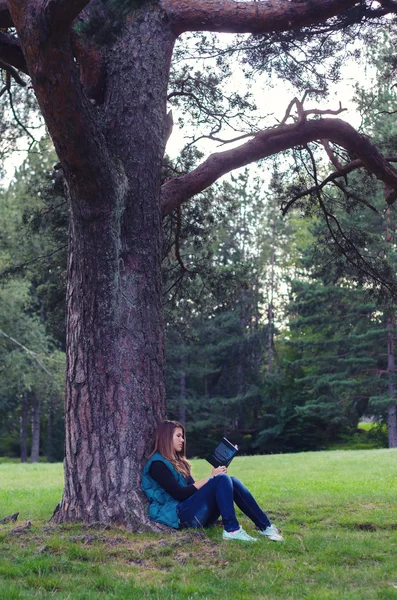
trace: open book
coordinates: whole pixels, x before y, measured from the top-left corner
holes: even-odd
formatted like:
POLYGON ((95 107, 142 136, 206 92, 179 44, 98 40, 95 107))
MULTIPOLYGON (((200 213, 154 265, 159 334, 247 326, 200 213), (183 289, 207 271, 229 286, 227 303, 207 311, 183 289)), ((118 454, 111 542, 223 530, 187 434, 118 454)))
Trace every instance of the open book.
POLYGON ((234 445, 225 438, 223 438, 211 455, 206 458, 209 463, 215 467, 222 466, 228 466, 237 452, 238 451, 238 447, 234 445))

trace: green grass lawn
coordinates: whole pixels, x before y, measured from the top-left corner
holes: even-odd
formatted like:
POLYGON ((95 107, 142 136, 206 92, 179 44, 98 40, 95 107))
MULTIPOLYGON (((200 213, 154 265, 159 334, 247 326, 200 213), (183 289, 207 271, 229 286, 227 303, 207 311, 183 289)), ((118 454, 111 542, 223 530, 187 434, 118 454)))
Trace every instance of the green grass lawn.
MULTIPOLYGON (((0 464, 0 517, 20 511, 19 524, 32 520, 32 529, 18 535, 10 533, 15 524, 0 525, 0 600, 43 598, 76 600, 103 599, 178 599, 210 598, 226 600, 265 599, 285 599, 386 600, 397 599, 397 450, 340 451, 236 458, 228 471, 246 483, 275 524, 281 528, 286 540, 281 544, 260 538, 256 543, 221 542, 222 528, 216 527, 200 532, 184 531, 161 535, 128 533, 122 529, 110 529, 76 526, 51 527, 46 524, 62 494, 62 466, 58 464, 24 465, 4 462, 0 464)), ((193 463, 194 474, 199 478, 208 473, 208 464, 196 459, 193 463)), ((249 533, 254 533, 252 523, 241 517, 241 523, 249 533)))

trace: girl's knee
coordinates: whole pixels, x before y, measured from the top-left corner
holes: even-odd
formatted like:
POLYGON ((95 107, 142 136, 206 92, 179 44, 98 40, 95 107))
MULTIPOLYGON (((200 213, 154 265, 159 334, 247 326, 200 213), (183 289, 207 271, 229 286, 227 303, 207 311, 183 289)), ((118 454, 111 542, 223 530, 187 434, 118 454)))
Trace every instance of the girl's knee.
POLYGON ((216 483, 219 485, 225 485, 227 482, 229 485, 233 478, 232 478, 228 475, 225 473, 221 473, 214 478, 216 483))
POLYGON ((246 489, 246 488, 242 482, 237 478, 233 476, 229 479, 231 479, 233 486, 234 489, 246 489))
POLYGON ((241 486, 243 485, 241 481, 237 478, 233 476, 231 476, 230 479, 231 479, 234 486, 241 486))

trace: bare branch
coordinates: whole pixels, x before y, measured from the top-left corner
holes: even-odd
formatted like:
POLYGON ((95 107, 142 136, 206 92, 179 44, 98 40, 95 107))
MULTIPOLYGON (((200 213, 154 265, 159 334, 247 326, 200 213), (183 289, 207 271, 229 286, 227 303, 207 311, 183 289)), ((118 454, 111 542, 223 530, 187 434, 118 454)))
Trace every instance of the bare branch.
POLYGON ((220 145, 224 145, 238 141, 239 141, 248 137, 253 137, 256 135, 257 131, 254 132, 246 133, 230 139, 224 139, 216 137, 212 135, 207 136, 210 140, 216 141, 220 143, 220 145))
MULTIPOLYGON (((30 260, 20 264, 11 266, 12 267, 7 268, 0 272, 0 281, 5 278, 15 273, 19 273, 29 265, 36 263, 41 260, 45 260, 66 248, 67 248, 67 244, 64 244, 51 252, 43 255, 37 256, 30 260)), ((64 202, 58 205, 60 206, 66 202, 64 202)), ((47 210, 45 214, 51 211, 47 210)))
POLYGON ((281 125, 284 125, 287 121, 291 115, 291 111, 294 105, 296 104, 297 108, 298 116, 300 111, 301 105, 301 103, 295 96, 291 101, 288 106, 285 114, 281 122, 281 125))
POLYGON ((196 194, 200 193, 223 175, 235 169, 294 147, 304 145, 317 140, 326 139, 338 144, 349 152, 360 158, 362 164, 381 180, 385 182, 393 191, 397 190, 397 172, 370 141, 355 130, 352 126, 339 119, 319 119, 308 121, 304 120, 290 125, 284 124, 274 128, 262 131, 256 134, 253 139, 233 149, 213 154, 193 171, 183 176, 166 181, 162 187, 162 212, 166 215, 196 194))
POLYGON ((339 102, 339 108, 335 110, 327 109, 312 109, 304 110, 303 106, 306 98, 309 94, 325 95, 325 91, 316 89, 306 89, 301 100, 296 97, 292 99, 288 106, 285 114, 280 124, 282 125, 286 123, 291 116, 291 112, 294 105, 296 105, 296 108, 299 122, 300 121, 306 120, 308 115, 315 115, 319 116, 326 115, 338 115, 343 112, 347 110, 343 108, 341 102, 339 102))
POLYGON ((342 170, 343 168, 342 164, 340 163, 331 148, 328 140, 321 140, 321 144, 322 144, 331 162, 338 171, 342 170))
POLYGON ((340 102, 339 108, 334 110, 330 109, 308 109, 304 111, 305 116, 312 115, 319 115, 317 116, 326 115, 333 115, 335 116, 340 114, 343 112, 347 111, 347 108, 342 108, 342 106, 340 102))
POLYGON ((69 29, 74 20, 79 14, 88 4, 90 0, 45 0, 43 8, 50 25, 52 34, 69 29))
POLYGON ((21 122, 16 112, 14 107, 12 93, 10 87, 7 88, 9 98, 10 106, 12 112, 15 120, 18 124, 23 130, 31 139, 34 143, 38 141, 34 137, 30 132, 28 128, 21 122))
POLYGON ((39 366, 48 374, 51 379, 53 379, 52 375, 38 357, 40 355, 36 353, 29 349, 20 342, 11 336, 7 335, 1 328, 0 330, 0 334, 2 335, 17 345, 25 351, 32 359, 36 361, 39 366))
POLYGON ((165 10, 177 35, 187 31, 204 31, 238 33, 264 33, 284 31, 323 22, 325 20, 343 12, 357 4, 357 0, 305 0, 297 2, 287 2, 283 0, 264 1, 238 2, 231 0, 197 0, 193 2, 189 0, 162 0, 161 5, 165 10))
POLYGON ((184 263, 180 254, 180 244, 181 222, 181 211, 180 206, 177 210, 177 224, 175 238, 175 252, 177 260, 180 265, 183 272, 187 272, 188 270, 184 263))
POLYGON ((17 83, 23 87, 27 85, 25 81, 21 78, 17 70, 14 69, 14 68, 0 60, 0 69, 2 69, 6 71, 9 75, 13 77, 13 78, 16 82, 17 83))

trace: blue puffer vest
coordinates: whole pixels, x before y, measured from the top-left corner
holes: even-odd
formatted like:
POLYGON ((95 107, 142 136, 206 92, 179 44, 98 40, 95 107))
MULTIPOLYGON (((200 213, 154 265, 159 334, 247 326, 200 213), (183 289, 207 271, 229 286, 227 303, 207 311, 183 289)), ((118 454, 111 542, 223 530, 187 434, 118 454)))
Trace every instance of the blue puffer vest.
POLYGON ((179 526, 179 521, 177 513, 177 505, 180 503, 171 496, 149 475, 151 464, 155 461, 161 461, 168 467, 180 485, 185 486, 188 484, 182 474, 177 471, 172 464, 159 453, 155 453, 145 465, 142 476, 142 489, 149 501, 149 518, 154 521, 158 522, 177 529, 179 526))

